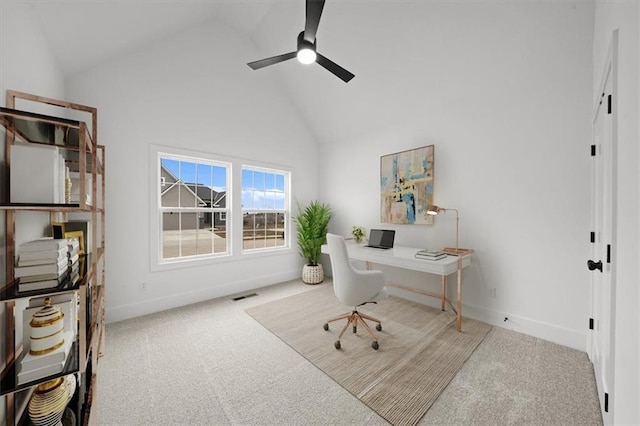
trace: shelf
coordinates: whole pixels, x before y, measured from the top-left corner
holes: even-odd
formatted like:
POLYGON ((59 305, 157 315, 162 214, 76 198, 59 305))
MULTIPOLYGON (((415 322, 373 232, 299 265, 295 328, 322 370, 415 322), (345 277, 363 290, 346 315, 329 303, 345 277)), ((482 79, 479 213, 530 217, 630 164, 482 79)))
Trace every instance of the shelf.
MULTIPOLYGON (((9 108, 0 107, 0 126, 4 127, 7 141, 7 159, 24 164, 20 167, 10 167, 10 190, 11 196, 1 200, 0 210, 23 210, 60 212, 93 211, 88 203, 91 198, 96 197, 97 193, 92 193, 92 181, 99 181, 103 179, 104 167, 104 149, 98 147, 85 122, 73 120, 9 108), (64 200, 65 185, 64 168, 69 172, 80 176, 73 185, 75 193, 81 189, 79 202, 68 204, 49 204, 53 201, 64 200), (35 157, 36 167, 44 167, 40 173, 29 173, 28 155, 35 157), (29 186, 35 186, 33 200, 37 202, 32 203, 28 194, 29 186), (28 148, 30 146, 50 147, 48 150, 28 148), (30 174, 34 180, 28 185, 23 184, 31 180, 30 174), (64 163, 56 161, 60 157, 64 159, 64 163), (45 177, 50 173, 51 180, 45 177), (16 190, 16 198, 12 193, 16 190), (49 184, 52 192, 47 189, 49 184)), ((94 111, 92 125, 96 127, 94 111)), ((13 106, 14 102, 6 101, 13 106)))
POLYGON ((64 147, 77 147, 79 144, 79 136, 78 132, 84 128, 85 136, 88 142, 86 145, 90 151, 92 146, 91 139, 91 135, 86 131, 86 127, 83 122, 79 121, 30 112, 7 108, 0 107, 0 124, 10 131, 14 132, 17 138, 25 142, 53 145, 64 147))
POLYGON ((0 203, 0 210, 13 210, 32 211, 75 212, 85 212, 90 211, 89 207, 86 209, 80 209, 80 205, 78 203, 68 204, 35 203, 0 203))
POLYGON ((0 289, 0 302, 7 302, 19 299, 45 296, 77 291, 81 285, 86 285, 86 280, 90 277, 92 272, 89 268, 91 254, 87 254, 85 258, 84 267, 82 274, 82 279, 79 279, 75 284, 71 283, 70 278, 68 278, 55 288, 44 289, 20 292, 18 290, 19 279, 17 279, 6 286, 0 289))
MULTIPOLYGON (((5 356, 1 361, 5 367, 0 372, 0 396, 4 398, 4 405, 0 410, 5 416, 1 426, 30 425, 26 409, 30 395, 38 384, 73 373, 78 375, 81 385, 68 407, 76 414, 76 425, 86 424, 90 417, 91 403, 95 388, 99 352, 104 344, 105 242, 105 146, 97 144, 97 108, 11 90, 6 90, 6 107, 0 107, 0 131, 5 137, 7 179, 0 183, 0 191, 6 199, 0 199, 0 210, 6 213, 4 246, 6 253, 5 279, 0 282, 0 304, 5 304, 2 315, 6 326, 1 351, 5 356), (20 280, 15 278, 15 264, 18 248, 15 243, 23 238, 24 229, 15 225, 23 215, 19 212, 41 212, 37 219, 45 223, 44 213, 48 213, 48 226, 59 222, 84 221, 91 224, 84 229, 86 254, 81 264, 81 278, 74 285, 68 276, 58 287, 24 292, 18 292, 20 280), (74 292, 78 294, 77 336, 71 347, 63 372, 22 384, 17 384, 17 376, 24 354, 23 333, 28 324, 22 324, 23 330, 18 330, 22 304, 31 298, 40 298, 74 292), (16 109, 16 101, 37 103, 73 111, 72 115, 61 111, 63 117, 72 116, 74 120, 16 109), (74 203, 54 203, 66 199, 61 195, 69 190, 66 178, 70 179, 74 203), (80 114, 86 114, 88 118, 85 122, 75 119, 80 114)), ((43 237, 52 235, 50 230, 43 232, 43 237)), ((48 228, 44 223, 33 226, 48 228)))
POLYGON ((81 282, 84 280, 79 280, 73 285, 70 280, 67 280, 57 287, 48 289, 37 290, 26 292, 17 292, 17 285, 10 285, 4 288, 0 292, 0 301, 6 302, 24 298, 29 298, 53 295, 76 291, 80 288, 81 282))
MULTIPOLYGON (((33 203, 0 203, 0 210, 27 211, 55 212, 66 213, 89 213, 93 211, 91 205, 89 205, 84 209, 80 208, 79 204, 55 204, 33 203)), ((104 208, 96 208, 96 213, 104 213, 104 208)))
POLYGON ((59 126, 75 128, 79 128, 81 122, 77 120, 73 120, 64 118, 46 115, 32 112, 2 107, 0 107, 0 117, 6 120, 8 118, 30 121, 42 122, 59 126))
POLYGON ((0 396, 11 394, 38 384, 58 377, 62 377, 79 371, 79 360, 78 356, 79 346, 79 341, 77 338, 71 348, 64 368, 62 372, 21 384, 17 384, 17 370, 19 362, 15 361, 8 366, 3 373, 5 373, 0 382, 0 396))

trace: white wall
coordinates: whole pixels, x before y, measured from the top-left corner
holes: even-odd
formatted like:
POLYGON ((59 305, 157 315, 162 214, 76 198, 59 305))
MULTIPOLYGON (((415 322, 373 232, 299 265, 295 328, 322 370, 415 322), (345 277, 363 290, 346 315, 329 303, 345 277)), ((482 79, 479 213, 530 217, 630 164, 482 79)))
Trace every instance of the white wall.
POLYGON ((208 22, 137 52, 67 79, 68 98, 98 107, 99 143, 106 145, 107 218, 106 222, 107 266, 107 321, 114 321, 300 277, 302 261, 295 246, 283 255, 256 257, 245 260, 150 273, 150 215, 157 214, 150 206, 150 194, 156 182, 149 182, 150 145, 161 145, 275 164, 292 169, 294 198, 304 202, 316 198, 318 184, 317 145, 277 87, 277 82, 264 75, 258 79, 237 52, 247 52, 247 57, 255 56, 255 46, 222 23, 208 22), (141 292, 138 285, 143 281, 150 285, 149 290, 141 292))
POLYGON ((0 41, 1 50, 0 77, 1 104, 5 104, 5 93, 7 89, 26 92, 59 99, 64 99, 64 92, 63 77, 44 37, 38 28, 38 24, 31 9, 28 5, 21 5, 16 2, 1 2, 0 7, 1 14, 0 41))
POLYGON ((618 145, 616 178, 618 183, 615 210, 617 225, 616 236, 617 240, 613 252, 618 255, 616 264, 615 327, 614 384, 609 396, 613 414, 612 422, 616 424, 640 424, 640 410, 638 403, 640 396, 639 384, 640 380, 640 351, 639 347, 640 319, 638 315, 639 297, 638 287, 639 277, 639 223, 640 210, 638 205, 640 185, 638 171, 640 160, 638 146, 640 110, 639 106, 640 88, 638 81, 639 73, 640 45, 638 27, 640 23, 640 8, 637 2, 613 1, 597 1, 596 6, 593 52, 594 56, 593 103, 598 95, 605 61, 613 30, 619 29, 618 98, 614 104, 618 109, 618 145))
MULTIPOLYGON (((589 308, 589 280, 585 263, 588 255, 590 162, 589 157, 592 80, 592 36, 594 20, 593 2, 515 2, 510 4, 490 2, 404 2, 404 27, 416 29, 428 17, 438 17, 437 37, 426 25, 422 35, 416 30, 400 52, 380 51, 387 71, 365 91, 378 98, 353 111, 350 122, 362 124, 360 135, 329 140, 322 146, 321 198, 331 203, 337 211, 330 230, 346 235, 353 225, 395 228, 398 245, 436 248, 454 245, 455 215, 437 216, 435 226, 388 225, 379 223, 379 156, 429 144, 435 144, 435 204, 460 210, 460 246, 475 249, 474 264, 466 273, 464 289, 464 314, 585 351, 589 308), (496 288, 496 299, 489 298, 489 289, 496 288)), ((400 271, 387 271, 391 278, 438 290, 438 279, 423 284, 424 277, 400 271)))
MULTIPOLYGON (((5 106, 5 98, 6 90, 17 90, 60 99, 64 93, 64 82, 58 66, 50 51, 46 41, 39 30, 29 7, 15 3, 0 2, 0 105, 5 106)), ((1 283, 6 275, 5 228, 6 213, 0 212, 0 278, 1 283)), ((0 134, 0 179, 4 182, 6 175, 4 136, 0 134)), ((4 304, 0 304, 0 342, 4 342, 6 338, 6 331, 4 322, 5 308, 4 304)), ((0 398, 0 424, 5 424, 5 405, 4 398, 0 398)), ((4 344, 0 344, 0 360, 5 360, 4 344)), ((0 369, 4 367, 4 362, 0 362, 0 369)))

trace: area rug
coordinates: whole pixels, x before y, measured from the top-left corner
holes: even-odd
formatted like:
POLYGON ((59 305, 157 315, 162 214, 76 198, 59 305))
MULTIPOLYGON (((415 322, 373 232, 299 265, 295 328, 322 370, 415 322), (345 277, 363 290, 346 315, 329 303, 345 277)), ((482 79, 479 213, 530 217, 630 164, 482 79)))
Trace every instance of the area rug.
POLYGON ((335 350, 334 343, 345 323, 333 322, 327 332, 322 328, 326 320, 350 310, 336 299, 330 281, 312 290, 247 309, 247 313, 347 390, 393 425, 415 425, 424 415, 490 330, 490 325, 463 317, 461 333, 455 330, 455 314, 392 296, 376 304, 366 304, 360 310, 381 320, 383 329, 378 334, 379 350, 371 348, 371 338, 363 329, 354 334, 349 329, 342 337, 340 350, 335 350))

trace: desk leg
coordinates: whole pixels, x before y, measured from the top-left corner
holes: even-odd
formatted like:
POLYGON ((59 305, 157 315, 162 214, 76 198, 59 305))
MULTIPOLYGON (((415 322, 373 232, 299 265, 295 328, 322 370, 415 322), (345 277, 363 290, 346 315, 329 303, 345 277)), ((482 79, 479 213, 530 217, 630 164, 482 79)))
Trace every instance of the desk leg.
POLYGON ((462 290, 461 286, 462 278, 461 257, 459 255, 458 259, 457 282, 457 316, 456 327, 458 332, 461 332, 462 308, 462 290))
POLYGON ((441 278, 442 283, 441 310, 444 311, 446 310, 446 275, 442 275, 442 280, 441 278))

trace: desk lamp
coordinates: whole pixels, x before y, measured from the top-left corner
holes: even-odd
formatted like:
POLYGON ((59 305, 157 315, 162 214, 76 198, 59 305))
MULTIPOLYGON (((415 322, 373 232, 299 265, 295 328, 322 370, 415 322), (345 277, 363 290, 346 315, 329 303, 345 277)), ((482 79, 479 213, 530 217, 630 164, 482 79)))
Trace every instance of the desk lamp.
POLYGON ((459 240, 459 214, 457 209, 448 208, 444 208, 437 206, 433 205, 427 207, 427 214, 432 215, 436 215, 440 213, 445 213, 448 211, 454 211, 456 215, 456 239, 455 248, 444 248, 443 251, 449 255, 457 256, 460 255, 464 255, 472 251, 471 250, 459 248, 458 242, 459 240))

